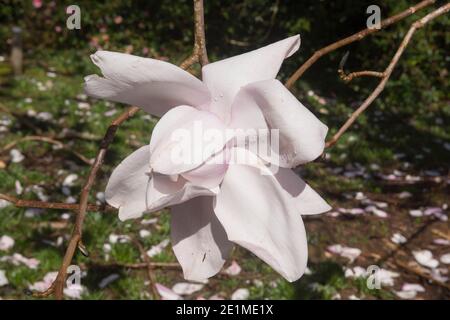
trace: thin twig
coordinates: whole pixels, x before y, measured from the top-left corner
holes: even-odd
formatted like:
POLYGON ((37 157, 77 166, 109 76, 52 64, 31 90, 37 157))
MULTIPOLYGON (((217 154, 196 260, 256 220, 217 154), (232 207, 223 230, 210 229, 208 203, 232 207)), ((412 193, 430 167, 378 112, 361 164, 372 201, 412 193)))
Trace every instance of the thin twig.
POLYGON ((367 36, 371 34, 379 31, 403 19, 428 6, 434 3, 436 0, 425 0, 417 4, 398 14, 381 21, 379 29, 375 28, 368 28, 360 31, 350 36, 338 41, 331 44, 317 51, 303 64, 292 74, 285 84, 288 89, 292 87, 295 82, 303 75, 305 71, 309 69, 313 64, 323 56, 342 47, 346 46, 354 42, 361 40, 367 36))
POLYGON ((150 259, 139 240, 133 238, 133 241, 136 245, 140 252, 140 254, 145 263, 147 272, 147 275, 149 282, 150 289, 155 300, 159 300, 162 298, 161 297, 156 287, 156 279, 154 273, 154 269, 150 260, 150 259))
POLYGON ((52 144, 72 154, 84 163, 90 165, 92 165, 92 160, 88 158, 67 146, 63 143, 59 141, 49 137, 41 136, 26 136, 10 143, 3 147, 1 151, 0 152, 1 153, 8 151, 13 148, 18 144, 22 142, 29 141, 37 141, 52 144))
POLYGON ((184 69, 186 70, 194 64, 198 62, 203 66, 209 63, 206 47, 205 31, 204 18, 204 7, 203 0, 194 0, 194 19, 195 23, 194 32, 194 46, 192 54, 185 60, 180 64, 180 68, 184 69))
MULTIPOLYGON (((134 263, 130 263, 112 262, 106 263, 99 261, 94 260, 90 260, 88 263, 89 266, 104 269, 114 269, 118 268, 133 269, 146 269, 150 265, 152 269, 176 270, 183 270, 180 264, 176 262, 152 262, 148 263, 146 262, 134 263)), ((221 276, 228 277, 232 276, 223 269, 216 275, 221 276)), ((256 276, 256 275, 249 273, 244 273, 247 275, 256 276)))
MULTIPOLYGON (((89 266, 105 269, 123 268, 132 269, 142 269, 147 268, 149 264, 145 262, 141 263, 123 263, 117 262, 105 263, 100 261, 90 260, 88 263, 89 266)), ((150 266, 153 268, 169 269, 180 270, 181 268, 180 263, 164 262, 150 262, 150 266)))
MULTIPOLYGON (((29 200, 24 200, 11 196, 0 193, 0 199, 10 202, 15 206, 21 208, 32 208, 51 209, 58 210, 79 211, 80 205, 78 204, 73 204, 52 202, 48 202, 29 200)), ((116 212, 117 209, 106 204, 100 205, 88 204, 87 209, 88 211, 97 212, 116 212)))
POLYGON ((347 83, 351 81, 355 78, 362 77, 375 77, 382 78, 386 75, 382 72, 372 71, 364 70, 366 71, 359 71, 346 74, 343 70, 344 69, 340 69, 339 68, 338 73, 341 79, 342 80, 347 83))
POLYGON ((77 248, 84 254, 87 255, 86 249, 82 241, 82 229, 88 205, 88 200, 90 191, 93 185, 98 172, 102 165, 107 151, 116 133, 119 126, 125 121, 131 117, 141 109, 133 106, 128 108, 127 110, 114 120, 113 120, 100 144, 100 148, 95 159, 80 196, 79 211, 76 218, 75 224, 62 264, 55 281, 52 285, 53 291, 57 300, 63 299, 63 293, 66 277, 66 271, 72 260, 77 248))
POLYGON ((335 144, 347 129, 355 122, 359 115, 365 111, 384 89, 386 84, 399 60, 409 43, 415 32, 432 20, 446 13, 450 10, 450 3, 442 6, 420 19, 413 23, 409 30, 406 34, 395 54, 388 66, 384 72, 380 82, 374 90, 358 108, 353 112, 349 118, 333 137, 325 144, 327 148, 335 144))

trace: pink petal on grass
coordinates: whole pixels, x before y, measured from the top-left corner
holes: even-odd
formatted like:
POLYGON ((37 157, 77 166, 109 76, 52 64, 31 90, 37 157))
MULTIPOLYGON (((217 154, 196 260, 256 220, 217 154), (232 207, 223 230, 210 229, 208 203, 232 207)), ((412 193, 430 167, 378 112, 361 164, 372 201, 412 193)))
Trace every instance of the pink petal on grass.
POLYGON ((163 301, 164 300, 183 300, 183 298, 170 289, 163 285, 159 283, 156 283, 155 286, 163 301))
POLYGON ((236 276, 237 275, 241 272, 241 268, 237 262, 233 260, 230 266, 226 269, 225 268, 225 273, 232 276, 236 276))

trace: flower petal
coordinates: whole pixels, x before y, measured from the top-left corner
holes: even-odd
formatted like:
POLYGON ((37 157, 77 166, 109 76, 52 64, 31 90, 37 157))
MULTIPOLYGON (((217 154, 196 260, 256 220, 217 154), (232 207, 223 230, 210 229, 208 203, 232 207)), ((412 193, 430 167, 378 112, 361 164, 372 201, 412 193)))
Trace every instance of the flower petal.
POLYGON ((170 175, 179 174, 194 169, 202 164, 213 155, 222 150, 228 140, 223 122, 213 113, 206 111, 201 111, 189 106, 179 106, 169 111, 155 126, 150 144, 151 157, 150 161, 150 165, 153 170, 160 173, 170 175))
POLYGON ((296 35, 253 51, 236 56, 206 65, 202 69, 202 77, 203 81, 208 87, 212 97, 209 111, 216 112, 227 124, 230 116, 230 107, 236 95, 241 87, 253 82, 275 78, 279 70, 284 59, 290 56, 297 51, 300 45, 300 36, 296 35))
POLYGON ((182 267, 185 279, 195 281, 199 281, 204 280, 214 275, 220 271, 233 246, 228 239, 224 229, 213 212, 213 208, 212 197, 198 197, 180 205, 172 207, 171 214, 171 234, 174 253, 182 267))
POLYGON ((215 195, 219 189, 209 189, 193 185, 180 176, 175 182, 171 177, 154 173, 149 177, 150 146, 147 145, 134 152, 119 164, 114 170, 108 182, 105 193, 105 199, 110 205, 119 209, 119 218, 122 220, 137 218, 141 217, 144 213, 160 210, 165 207, 183 202, 198 196, 208 196, 215 195))
POLYGON ((169 206, 179 204, 199 196, 215 196, 219 191, 219 187, 211 188, 207 188, 195 185, 186 180, 182 176, 178 176, 176 180, 173 180, 170 176, 154 173, 150 182, 149 191, 147 197, 147 207, 149 212, 157 211, 169 206))
POLYGON ((185 172, 181 174, 182 176, 193 184, 198 186, 202 186, 206 188, 213 188, 218 186, 222 181, 228 167, 228 157, 229 153, 223 150, 210 157, 205 163, 198 167, 192 170, 185 172))
POLYGON ((173 107, 185 104, 198 107, 208 103, 210 99, 209 91, 201 81, 192 75, 176 66, 166 62, 127 54, 105 51, 98 51, 90 57, 94 63, 100 68, 104 76, 91 75, 85 78, 85 92, 90 96, 142 107, 146 112, 159 117, 173 107))
POLYGON ((135 151, 120 163, 114 170, 110 178, 106 187, 105 196, 106 201, 113 207, 119 208, 119 216, 124 219, 139 218, 146 209, 146 200, 150 178, 146 173, 149 171, 150 150, 150 146, 146 145, 135 151))
POLYGON ((232 120, 230 126, 234 128, 264 130, 264 123, 262 119, 266 121, 272 137, 271 144, 272 154, 263 151, 258 153, 261 158, 281 166, 291 168, 313 160, 323 153, 325 143, 325 139, 328 129, 319 119, 298 101, 294 95, 277 80, 267 80, 250 84, 241 89, 232 105, 232 120), (274 157, 273 153, 280 155, 274 157), (279 138, 275 136, 278 132, 279 138))
POLYGON ((319 214, 330 210, 331 208, 322 197, 300 178, 293 170, 284 168, 279 168, 279 169, 275 176, 277 180, 283 188, 285 190, 292 196, 300 214, 305 215, 319 214))
MULTIPOLYGON (((292 199, 280 185, 274 176, 268 174, 262 175, 260 171, 265 169, 252 166, 234 163, 230 165, 222 183, 220 192, 216 197, 214 211, 225 229, 230 240, 244 247, 252 252, 267 263, 289 281, 294 281, 301 277, 305 270, 307 262, 307 244, 304 226, 292 199)), ((239 152, 249 152, 244 149, 233 149, 239 152)))

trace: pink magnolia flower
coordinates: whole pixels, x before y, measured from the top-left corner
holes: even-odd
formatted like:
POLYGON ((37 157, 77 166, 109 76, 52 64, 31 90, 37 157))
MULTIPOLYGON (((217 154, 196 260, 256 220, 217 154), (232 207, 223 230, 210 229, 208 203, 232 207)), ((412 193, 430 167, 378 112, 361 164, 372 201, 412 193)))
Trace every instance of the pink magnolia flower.
POLYGON ((307 265, 307 241, 301 215, 322 213, 330 209, 329 205, 291 169, 317 158, 323 151, 327 128, 307 109, 275 78, 284 59, 297 52, 301 38, 297 35, 256 50, 207 65, 202 68, 202 81, 176 66, 166 62, 119 53, 100 51, 90 57, 102 71, 103 77, 93 75, 86 77, 85 90, 90 96, 138 106, 150 114, 161 118, 155 127, 149 144, 132 153, 112 173, 105 192, 107 203, 119 209, 120 220, 138 218, 147 213, 171 206, 171 238, 174 251, 187 280, 204 280, 220 271, 234 244, 238 244, 254 253, 288 280, 293 281, 301 277, 307 265), (229 129, 244 130, 279 130, 279 150, 274 150, 275 157, 251 151, 236 144, 237 135, 221 135, 208 140, 208 146, 196 154, 194 149, 205 144, 205 136, 195 134, 198 124, 207 132, 225 132, 229 129), (182 156, 185 152, 199 155, 188 161, 174 161, 174 155, 180 150, 182 156), (191 141, 173 139, 178 132, 190 133, 191 141), (234 161, 241 156, 252 161, 244 162, 234 161), (269 170, 268 165, 273 165, 278 170, 269 170))
POLYGON ((37 9, 42 7, 43 3, 43 1, 41 0, 33 0, 32 3, 35 8, 37 8, 37 9))

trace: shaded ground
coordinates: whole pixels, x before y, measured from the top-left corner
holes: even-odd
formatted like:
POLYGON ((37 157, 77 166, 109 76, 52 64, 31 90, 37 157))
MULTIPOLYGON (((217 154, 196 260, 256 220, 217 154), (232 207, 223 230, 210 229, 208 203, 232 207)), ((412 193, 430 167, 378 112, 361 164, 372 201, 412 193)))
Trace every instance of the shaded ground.
MULTIPOLYGON (((290 285, 251 254, 241 249, 236 249, 232 256, 243 270, 236 276, 220 275, 212 279, 200 290, 186 298, 220 296, 228 299, 238 288, 249 288, 250 298, 292 299, 299 298, 331 299, 335 298, 396 299, 404 283, 421 284, 426 290, 417 294, 417 299, 449 299, 449 282, 432 280, 431 268, 418 265, 412 251, 430 250, 437 261, 442 255, 450 253, 448 221, 448 211, 450 143, 448 128, 449 108, 445 107, 432 114, 403 115, 372 110, 322 159, 301 169, 299 173, 333 205, 333 213, 305 218, 310 250, 310 274, 290 285), (365 278, 353 279, 345 275, 346 268, 365 267, 373 264, 399 274, 392 286, 383 285, 381 290, 368 290, 365 278), (329 251, 329 246, 336 244, 361 249, 361 254, 352 262, 329 251), (409 210, 424 210, 428 208, 441 208, 440 215, 412 217, 409 210), (391 239, 396 232, 408 238, 404 245, 394 244, 391 239), (383 219, 366 208, 371 205, 388 214, 383 219)), ((0 79, 0 102, 4 110, 0 110, 0 192, 24 198, 68 202, 75 202, 89 167, 70 151, 74 151, 88 158, 94 158, 98 140, 111 120, 124 106, 87 99, 81 93, 82 75, 97 72, 87 59, 80 61, 63 53, 48 58, 45 68, 34 61, 28 61, 25 75, 15 81, 9 76, 6 63, 1 63, 3 73, 0 79), (7 144, 28 135, 50 136, 62 141, 67 148, 61 149, 42 142, 21 142, 14 147, 25 157, 20 161, 8 150, 1 151, 7 144), (67 176, 77 174, 72 183, 68 183, 67 176)), ((145 269, 134 269, 140 261, 139 250, 130 242, 114 242, 114 235, 130 235, 138 237, 142 230, 150 231, 151 235, 140 239, 146 250, 169 238, 168 213, 163 211, 136 221, 123 223, 112 213, 89 213, 85 223, 84 241, 91 253, 90 260, 78 254, 74 262, 86 271, 81 284, 88 289, 82 294, 85 299, 137 299, 150 297, 145 269), (104 288, 99 288, 99 283, 112 274, 117 274, 118 278, 104 288)), ((16 241, 9 251, 0 251, 0 270, 5 270, 9 284, 0 287, 0 298, 27 298, 23 291, 50 272, 57 270, 74 220, 73 213, 19 209, 6 206, 0 210, 0 237, 7 234, 16 241), (4 259, 14 253, 38 259, 41 264, 34 270, 22 264, 16 265, 4 259)), ((117 138, 109 151, 104 168, 92 193, 91 202, 101 203, 104 187, 111 170, 129 153, 147 142, 156 120, 140 112, 120 129, 117 138)), ((336 129, 350 109, 342 106, 343 102, 325 98, 325 103, 319 103, 316 95, 299 91, 298 96, 331 128, 336 129)), ((166 267, 156 270, 157 281, 170 288, 183 280, 180 269, 166 267)), ((176 261, 169 245, 151 260, 164 263, 176 261)), ((448 277, 448 264, 439 261, 440 276, 448 277)))

